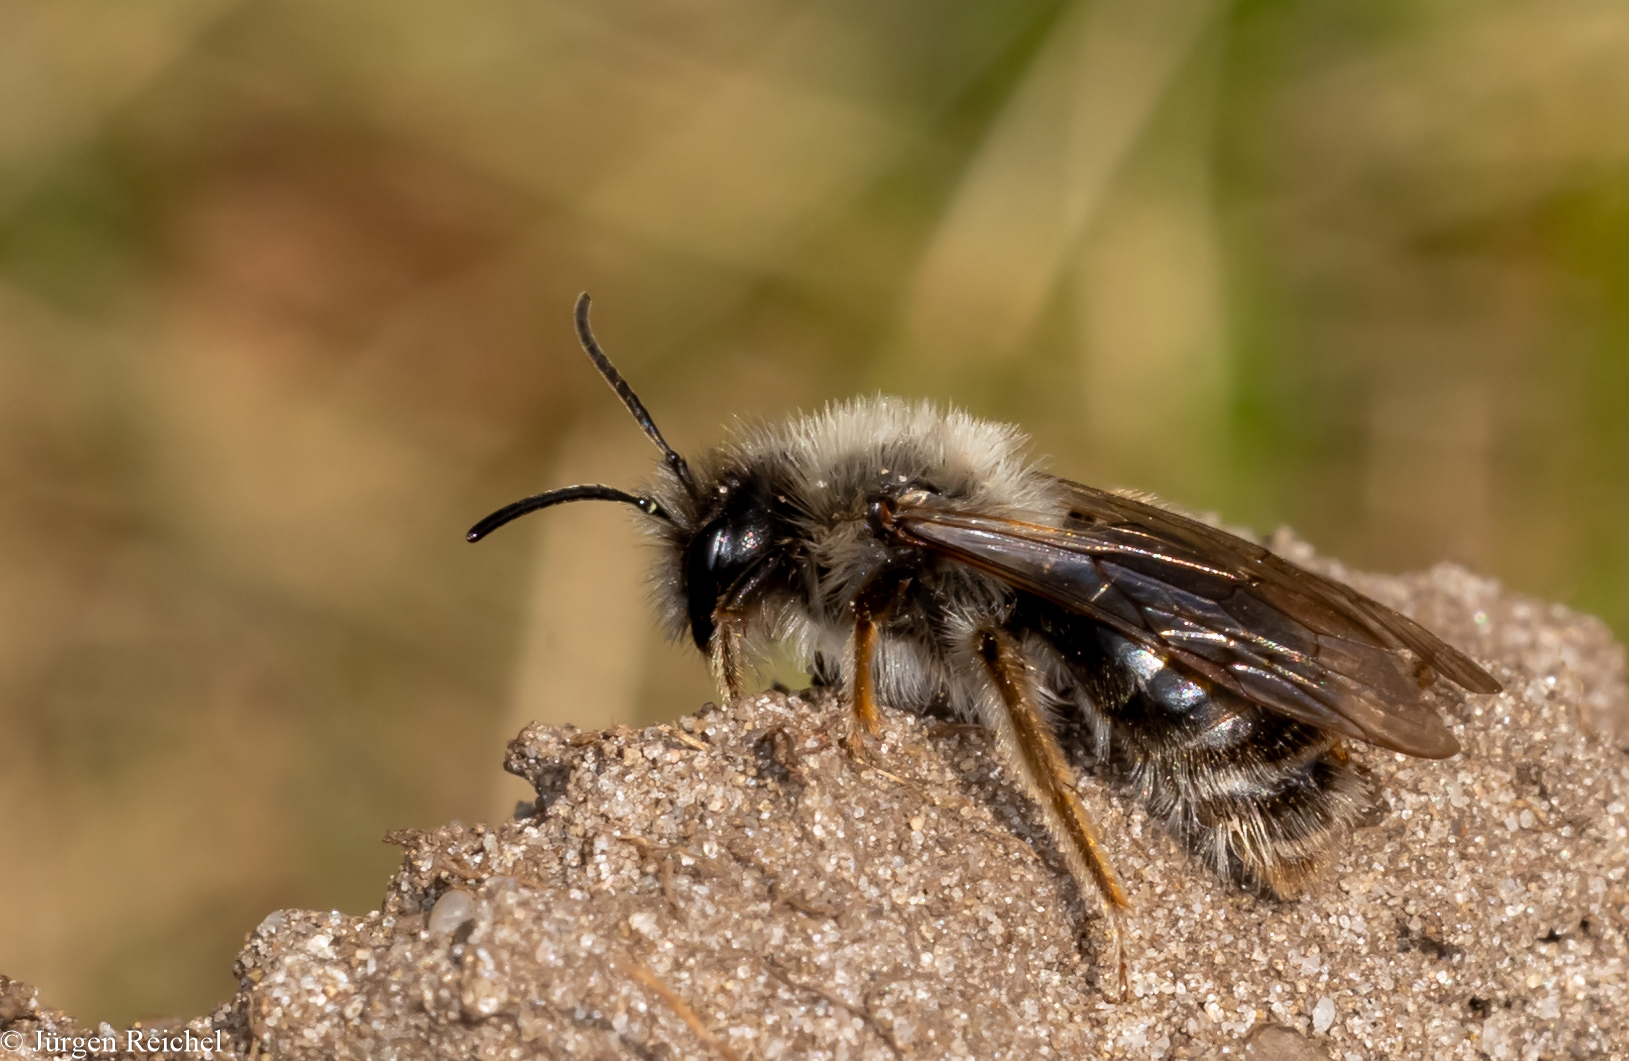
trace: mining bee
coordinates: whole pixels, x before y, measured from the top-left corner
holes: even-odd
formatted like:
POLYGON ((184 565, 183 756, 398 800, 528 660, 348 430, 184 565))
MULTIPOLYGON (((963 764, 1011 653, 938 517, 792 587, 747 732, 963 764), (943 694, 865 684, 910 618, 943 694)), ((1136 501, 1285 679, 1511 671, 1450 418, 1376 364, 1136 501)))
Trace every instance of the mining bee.
POLYGON ((1349 740, 1428 759, 1453 756, 1459 744, 1425 699, 1438 675, 1474 693, 1495 693, 1502 686, 1483 669, 1412 620, 1327 577, 1302 569, 1261 546, 1138 497, 1085 486, 1040 470, 1016 427, 893 397, 861 397, 779 423, 750 428, 692 465, 668 445, 642 404, 594 340, 586 294, 576 303, 576 330, 585 352, 663 455, 653 482, 639 494, 603 485, 575 485, 528 497, 489 515, 467 533, 473 543, 524 513, 571 501, 606 500, 634 505, 659 546, 655 582, 670 634, 691 637, 729 697, 741 695, 744 666, 773 645, 849 698, 858 730, 877 732, 879 702, 918 712, 946 711, 989 728, 1005 762, 1034 800, 1077 881, 1093 886, 1105 907, 1123 991, 1122 925, 1128 901, 1081 801, 1061 734, 1112 769, 1155 821, 1214 871, 1274 896, 1293 897, 1306 885, 1335 841, 1371 807, 1373 794, 1342 746, 1349 740))

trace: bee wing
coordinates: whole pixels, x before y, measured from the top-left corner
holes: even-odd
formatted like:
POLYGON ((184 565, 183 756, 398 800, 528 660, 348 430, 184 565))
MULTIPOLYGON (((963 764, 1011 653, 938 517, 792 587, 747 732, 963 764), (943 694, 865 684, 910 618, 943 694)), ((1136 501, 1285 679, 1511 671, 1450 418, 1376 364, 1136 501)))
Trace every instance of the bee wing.
POLYGON ((933 498, 896 505, 891 521, 902 536, 925 548, 982 569, 1022 589, 1104 624, 1208 681, 1282 714, 1377 746, 1422 757, 1442 758, 1459 750, 1451 733, 1422 700, 1423 675, 1399 650, 1407 648, 1424 664, 1474 692, 1497 692, 1500 684, 1469 659, 1406 617, 1334 581, 1296 567, 1263 547, 1147 503, 1059 479, 1071 503, 1070 519, 1061 528, 963 512, 933 498))
POLYGON ((1503 686, 1476 663, 1409 618, 1340 583, 1297 566, 1260 545, 1182 515, 1130 498, 1059 479, 1072 503, 1071 522, 1138 530, 1162 541, 1178 540, 1213 564, 1224 567, 1252 582, 1269 600, 1278 599, 1293 609, 1298 601, 1313 605, 1305 617, 1316 630, 1320 614, 1336 634, 1363 631, 1384 649, 1408 648, 1426 665, 1469 691, 1486 694, 1500 692, 1503 686))

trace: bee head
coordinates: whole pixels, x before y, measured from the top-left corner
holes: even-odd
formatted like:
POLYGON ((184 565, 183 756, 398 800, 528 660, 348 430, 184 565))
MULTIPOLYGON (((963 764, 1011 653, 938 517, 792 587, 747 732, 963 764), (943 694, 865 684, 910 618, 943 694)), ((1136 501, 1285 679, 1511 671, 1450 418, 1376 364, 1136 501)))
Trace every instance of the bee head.
POLYGON ((729 479, 718 486, 714 506, 702 527, 683 547, 683 589, 692 636, 698 648, 706 654, 710 649, 717 614, 738 612, 748 606, 785 561, 776 544, 785 536, 778 523, 770 497, 751 480, 729 479))
POLYGON ((600 348, 589 326, 589 295, 580 295, 575 310, 577 333, 584 351, 662 453, 664 463, 684 493, 676 501, 681 510, 676 519, 656 498, 598 484, 576 485, 555 489, 517 501, 488 515, 467 531, 466 540, 475 542, 522 515, 562 503, 585 500, 607 500, 630 504, 667 525, 665 534, 681 556, 680 577, 687 616, 694 642, 705 653, 710 651, 718 612, 736 610, 749 603, 784 561, 772 550, 778 535, 770 499, 752 483, 737 476, 703 489, 683 458, 668 445, 636 395, 600 348))
POLYGON ((636 395, 597 344, 589 324, 589 295, 580 295, 574 312, 578 337, 585 352, 658 448, 679 492, 659 491, 677 510, 671 513, 656 497, 630 493, 607 485, 585 484, 554 489, 507 505, 479 521, 465 535, 473 543, 522 515, 562 503, 584 500, 607 500, 630 504, 665 525, 662 532, 679 559, 677 579, 692 636, 700 651, 710 653, 718 615, 738 613, 753 604, 790 559, 777 545, 786 538, 777 500, 756 475, 729 475, 702 486, 681 456, 668 445, 636 395))

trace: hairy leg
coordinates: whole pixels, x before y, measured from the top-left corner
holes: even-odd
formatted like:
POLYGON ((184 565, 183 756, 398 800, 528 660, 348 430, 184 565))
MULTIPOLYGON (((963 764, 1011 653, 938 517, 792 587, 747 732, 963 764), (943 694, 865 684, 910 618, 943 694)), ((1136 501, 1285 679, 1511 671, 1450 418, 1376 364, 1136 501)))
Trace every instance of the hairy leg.
POLYGON ((995 688, 1000 709, 996 718, 986 720, 996 732, 1001 750, 1041 809, 1043 817, 1078 882, 1084 887, 1089 880, 1101 898, 1111 938, 1112 962, 1117 975, 1120 997, 1126 996, 1127 982, 1123 919, 1129 908, 1128 899, 1105 855, 1096 831, 1074 789, 1075 779, 1050 724, 1038 704, 1032 684, 1029 665, 1019 645, 1001 630, 982 630, 975 635, 975 648, 995 688))

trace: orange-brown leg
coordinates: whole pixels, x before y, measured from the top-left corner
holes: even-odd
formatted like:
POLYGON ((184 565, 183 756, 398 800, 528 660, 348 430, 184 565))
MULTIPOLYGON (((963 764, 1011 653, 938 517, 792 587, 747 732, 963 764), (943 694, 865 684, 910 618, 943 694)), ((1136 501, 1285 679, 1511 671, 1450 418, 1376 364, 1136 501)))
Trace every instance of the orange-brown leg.
POLYGON ((1124 951, 1124 917, 1129 908, 1128 899, 1105 855, 1099 837, 1074 789, 1075 779, 1056 737, 1034 698, 1027 661, 1017 643, 1005 633, 991 630, 977 634, 976 648, 990 675, 1003 710, 1003 717, 990 720, 997 732, 1002 751, 1043 812, 1043 818, 1081 887, 1090 881, 1101 898, 1109 930, 1113 965, 1117 974, 1120 997, 1125 998, 1127 986, 1127 964, 1124 951))
POLYGON ((864 732, 874 736, 880 732, 880 716, 877 705, 872 664, 877 634, 876 624, 869 616, 861 617, 856 609, 856 625, 854 637, 854 673, 852 706, 855 719, 864 732))
POLYGON ((873 575, 863 586, 849 606, 855 622, 853 670, 852 709, 857 722, 866 734, 875 735, 880 732, 880 722, 873 671, 873 662, 878 635, 878 621, 885 617, 895 600, 908 583, 909 576, 886 569, 873 575))

